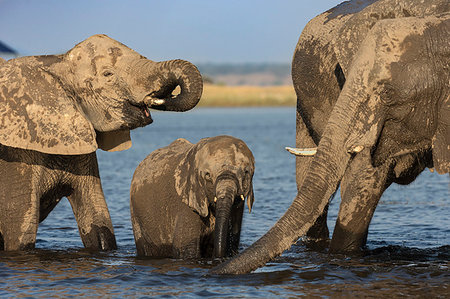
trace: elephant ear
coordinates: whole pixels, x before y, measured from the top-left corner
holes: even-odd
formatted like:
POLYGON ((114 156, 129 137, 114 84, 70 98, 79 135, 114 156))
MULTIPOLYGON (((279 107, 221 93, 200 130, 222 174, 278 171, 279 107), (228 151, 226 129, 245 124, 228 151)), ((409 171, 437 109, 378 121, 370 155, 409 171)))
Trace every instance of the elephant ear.
POLYGON ((42 69, 33 57, 22 59, 16 59, 1 65, 0 73, 4 76, 0 76, 0 143, 7 146, 38 151, 43 153, 69 155, 76 154, 85 154, 93 152, 97 149, 94 129, 91 124, 76 107, 73 99, 68 96, 58 80, 42 69))
MULTIPOLYGON (((176 190, 182 201, 202 217, 207 217, 209 212, 208 207, 208 201, 202 181, 199 177, 198 169, 196 163, 196 155, 197 147, 189 143, 190 149, 186 151, 186 155, 182 157, 181 161, 175 171, 175 184, 176 190)), ((184 143, 189 141, 184 139, 179 139, 175 142, 186 144, 184 143)))
POLYGON ((439 113, 438 123, 436 133, 432 140, 433 156, 433 161, 434 167, 439 174, 450 173, 450 101, 448 98, 443 104, 441 109, 439 113))
POLYGON ((111 152, 125 150, 130 148, 132 144, 130 136, 130 130, 115 130, 117 131, 103 132, 96 131, 96 141, 100 149, 111 152))

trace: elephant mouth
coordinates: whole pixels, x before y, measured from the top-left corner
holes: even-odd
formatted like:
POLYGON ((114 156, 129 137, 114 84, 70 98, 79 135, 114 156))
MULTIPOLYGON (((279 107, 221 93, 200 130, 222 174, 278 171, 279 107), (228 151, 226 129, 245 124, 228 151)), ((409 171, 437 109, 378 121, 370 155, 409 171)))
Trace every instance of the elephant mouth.
POLYGON ((128 102, 133 111, 135 111, 136 114, 143 118, 145 123, 148 124, 152 123, 153 121, 153 120, 150 113, 149 108, 145 103, 139 104, 133 103, 130 101, 128 102))

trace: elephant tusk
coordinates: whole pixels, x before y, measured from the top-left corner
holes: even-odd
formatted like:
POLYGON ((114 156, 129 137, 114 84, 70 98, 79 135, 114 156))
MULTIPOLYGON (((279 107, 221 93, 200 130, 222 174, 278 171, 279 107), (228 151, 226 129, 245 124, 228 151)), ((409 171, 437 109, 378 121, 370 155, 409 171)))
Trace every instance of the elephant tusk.
POLYGON ((296 156, 313 156, 316 154, 317 150, 317 148, 297 148, 285 147, 286 150, 292 154, 293 154, 296 156))
POLYGON ((144 102, 145 104, 150 107, 155 106, 160 106, 166 103, 164 99, 160 99, 155 97, 151 94, 146 96, 145 95, 144 102))
POLYGON ((364 148, 364 146, 360 145, 353 147, 352 149, 347 152, 349 153, 357 153, 361 152, 364 148))
POLYGON ((252 207, 250 201, 251 200, 247 200, 247 205, 249 209, 249 213, 251 213, 252 207))
POLYGON ((241 197, 242 201, 244 201, 245 200, 244 195, 239 196, 241 197))
POLYGON ((214 202, 217 202, 217 197, 214 197, 214 202))
POLYGON ((160 99, 154 98, 152 100, 151 98, 150 105, 153 106, 159 106, 165 104, 165 100, 164 99, 160 99))

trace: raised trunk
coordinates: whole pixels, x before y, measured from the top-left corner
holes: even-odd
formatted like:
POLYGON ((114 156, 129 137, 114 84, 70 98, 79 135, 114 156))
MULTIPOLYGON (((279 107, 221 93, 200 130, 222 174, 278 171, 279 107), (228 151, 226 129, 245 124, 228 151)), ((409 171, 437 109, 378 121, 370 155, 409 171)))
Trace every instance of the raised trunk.
POLYGON ((214 256, 219 258, 220 257, 224 257, 232 253, 227 253, 228 242, 229 242, 228 238, 230 225, 230 216, 233 203, 237 193, 237 188, 234 180, 220 180, 216 185, 216 196, 217 200, 216 205, 216 219, 215 226, 214 249, 214 256))
POLYGON ((196 66, 187 61, 177 59, 158 63, 157 68, 158 68, 164 84, 161 89, 153 96, 159 100, 153 100, 149 107, 153 109, 167 111, 176 111, 181 112, 189 110, 196 106, 201 97, 203 89, 203 81, 201 75, 196 66), (181 90, 178 95, 172 97, 172 91, 179 85, 181 90))

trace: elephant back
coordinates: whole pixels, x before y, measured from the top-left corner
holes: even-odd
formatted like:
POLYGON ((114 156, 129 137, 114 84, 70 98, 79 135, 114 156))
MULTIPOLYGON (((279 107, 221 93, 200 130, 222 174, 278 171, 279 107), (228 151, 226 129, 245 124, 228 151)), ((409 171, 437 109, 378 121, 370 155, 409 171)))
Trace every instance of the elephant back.
POLYGON ((179 138, 166 147, 160 148, 152 152, 139 164, 134 173, 131 185, 131 195, 137 192, 139 188, 150 182, 158 180, 162 177, 167 175, 173 179, 175 168, 181 161, 185 155, 193 145, 185 139, 179 138))

